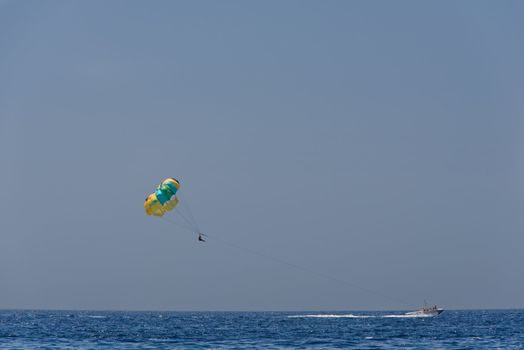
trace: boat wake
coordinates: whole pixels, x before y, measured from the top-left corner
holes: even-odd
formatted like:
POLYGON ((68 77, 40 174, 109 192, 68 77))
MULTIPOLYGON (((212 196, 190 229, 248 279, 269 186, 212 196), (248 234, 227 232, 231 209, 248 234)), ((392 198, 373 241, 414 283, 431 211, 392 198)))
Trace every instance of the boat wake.
POLYGON ((365 315, 343 314, 306 314, 304 315, 289 315, 288 318, 420 318, 433 317, 433 315, 420 315, 422 314, 414 315, 396 314, 374 315, 365 315))
POLYGON ((343 314, 307 314, 305 315, 291 315, 287 317, 290 318, 365 318, 374 317, 376 316, 363 315, 343 314))

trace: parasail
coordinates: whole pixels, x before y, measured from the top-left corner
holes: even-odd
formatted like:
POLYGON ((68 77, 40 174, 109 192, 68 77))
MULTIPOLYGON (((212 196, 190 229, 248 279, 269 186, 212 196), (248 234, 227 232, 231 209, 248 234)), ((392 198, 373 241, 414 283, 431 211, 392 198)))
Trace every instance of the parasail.
POLYGON ((152 216, 161 217, 168 213, 173 215, 173 220, 167 218, 166 220, 184 228, 199 235, 199 241, 203 241, 202 236, 203 236, 190 209, 186 199, 182 200, 179 197, 180 182, 174 178, 167 178, 158 185, 153 193, 149 194, 145 200, 144 205, 145 214, 152 216))
POLYGON ((144 203, 144 207, 146 214, 156 216, 162 216, 166 213, 174 209, 177 205, 179 201, 175 195, 180 187, 180 184, 178 180, 171 178, 169 178, 162 181, 156 189, 154 193, 150 194, 146 199, 144 203))

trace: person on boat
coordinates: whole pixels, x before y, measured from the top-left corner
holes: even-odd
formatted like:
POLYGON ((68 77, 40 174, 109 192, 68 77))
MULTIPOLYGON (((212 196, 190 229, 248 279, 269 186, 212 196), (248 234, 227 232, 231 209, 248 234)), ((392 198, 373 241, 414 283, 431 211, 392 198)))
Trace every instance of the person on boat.
POLYGON ((206 242, 203 237, 205 236, 203 234, 199 232, 198 239, 199 242, 206 242))

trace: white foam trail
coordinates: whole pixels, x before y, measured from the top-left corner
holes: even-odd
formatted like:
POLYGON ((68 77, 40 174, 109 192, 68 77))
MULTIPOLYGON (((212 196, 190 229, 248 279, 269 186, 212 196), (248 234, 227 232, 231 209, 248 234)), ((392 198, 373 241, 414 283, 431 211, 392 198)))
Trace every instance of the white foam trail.
POLYGON ((292 318, 365 318, 374 317, 376 316, 363 315, 343 314, 312 314, 310 315, 291 315, 287 317, 292 318))
POLYGON ((423 315, 420 314, 416 315, 385 315, 380 317, 389 318, 420 318, 433 317, 436 315, 423 315))
POLYGON ((287 318, 417 318, 434 317, 431 315, 406 315, 400 314, 378 315, 365 315, 343 314, 308 314, 304 315, 291 315, 287 318))

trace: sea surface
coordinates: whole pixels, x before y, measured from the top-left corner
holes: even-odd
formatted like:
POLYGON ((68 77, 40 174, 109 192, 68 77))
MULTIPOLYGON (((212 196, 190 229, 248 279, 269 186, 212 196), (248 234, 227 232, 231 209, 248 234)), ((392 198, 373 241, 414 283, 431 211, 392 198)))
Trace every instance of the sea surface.
POLYGON ((255 349, 398 349, 524 349, 524 310, 446 311, 437 317, 405 317, 396 312, 113 312, 91 311, 34 311, 0 310, 0 349, 255 349))

